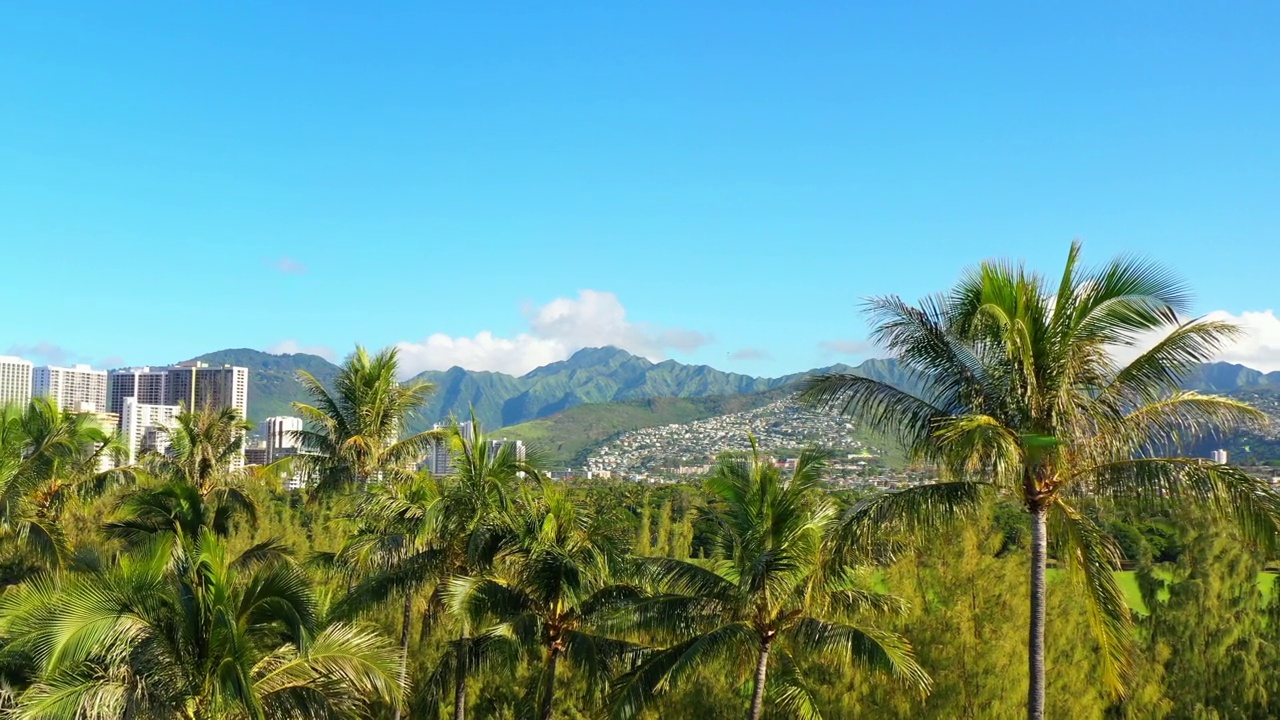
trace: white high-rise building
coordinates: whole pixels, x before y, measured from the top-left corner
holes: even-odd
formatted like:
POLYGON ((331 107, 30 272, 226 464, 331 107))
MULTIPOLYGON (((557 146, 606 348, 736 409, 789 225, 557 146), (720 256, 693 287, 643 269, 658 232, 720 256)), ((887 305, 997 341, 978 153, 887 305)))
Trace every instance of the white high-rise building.
POLYGON ((180 406, 144 404, 131 397, 126 397, 123 401, 123 411, 120 419, 122 440, 126 443, 128 463, 134 463, 144 451, 166 452, 169 442, 166 430, 175 426, 177 416, 181 411, 180 406))
POLYGON ((33 363, 14 356, 0 356, 0 407, 8 405, 25 405, 30 401, 32 394, 33 363))
POLYGON ((123 414, 123 402, 125 398, 134 398, 139 404, 156 405, 166 405, 166 385, 167 373, 163 368, 135 367, 111 370, 108 374, 107 412, 119 414, 123 414))
MULTIPOLYGON (((124 402, 132 397, 137 405, 182 406, 194 410, 209 406, 216 408, 230 407, 238 410, 242 418, 247 417, 248 368, 228 365, 211 367, 205 362, 190 361, 162 368, 141 367, 112 370, 108 378, 107 409, 121 415, 121 426, 124 430, 124 402)), ((243 452, 230 463, 233 470, 244 466, 243 452)))
POLYGON ((1228 452, 1224 449, 1213 450, 1211 456, 1212 462, 1224 465, 1228 463, 1228 452))
POLYGON ((490 456, 495 456, 505 445, 512 445, 516 459, 522 462, 527 459, 527 451, 523 441, 519 440, 512 441, 505 439, 493 440, 488 441, 490 456))
POLYGON ((107 371, 93 370, 89 365, 79 364, 70 367, 44 366, 33 368, 32 392, 33 396, 50 398, 61 410, 69 412, 86 412, 103 413, 107 412, 107 371))
POLYGON ((295 434, 302 431, 304 424, 301 418, 289 416, 276 416, 268 418, 263 422, 264 434, 266 443, 267 461, 274 462, 286 456, 296 454, 300 448, 300 443, 295 434))

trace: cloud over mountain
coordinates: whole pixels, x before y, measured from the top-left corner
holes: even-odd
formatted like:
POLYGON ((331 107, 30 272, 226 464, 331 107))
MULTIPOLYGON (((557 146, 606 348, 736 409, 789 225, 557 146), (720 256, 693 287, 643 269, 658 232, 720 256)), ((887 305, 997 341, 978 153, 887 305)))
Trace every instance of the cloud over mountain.
POLYGON ((1280 370, 1280 319, 1271 308, 1263 311, 1244 311, 1238 315, 1222 310, 1213 311, 1207 315, 1206 319, 1234 322, 1244 330, 1244 334, 1238 339, 1225 348, 1217 359, 1240 364, 1265 372, 1280 370))
POLYGON ((628 319, 626 309, 612 292, 584 289, 574 298, 558 298, 525 312, 528 330, 511 337, 500 337, 486 330, 469 337, 454 337, 438 332, 416 342, 404 341, 397 343, 405 372, 411 374, 427 370, 441 370, 456 366, 474 370, 489 370, 519 375, 540 366, 570 357, 577 350, 588 347, 615 346, 654 361, 665 359, 671 351, 692 351, 710 342, 710 335, 689 329, 665 327, 628 319))
POLYGON ((268 353, 277 354, 295 354, 300 353, 316 355, 332 362, 336 361, 337 355, 330 347, 323 345, 304 345, 293 339, 284 339, 265 349, 268 353))

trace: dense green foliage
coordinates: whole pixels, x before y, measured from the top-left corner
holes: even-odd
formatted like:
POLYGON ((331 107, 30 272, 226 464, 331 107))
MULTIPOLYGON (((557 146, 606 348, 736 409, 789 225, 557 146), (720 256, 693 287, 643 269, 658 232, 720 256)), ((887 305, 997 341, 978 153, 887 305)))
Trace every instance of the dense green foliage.
POLYGON ((1031 515, 1028 674, 1028 718, 1040 720, 1046 716, 1047 559, 1050 541, 1076 579, 1100 649, 1104 680, 1113 696, 1124 696, 1131 670, 1132 618, 1114 574, 1120 551, 1093 516, 1093 508, 1118 503, 1158 512, 1192 504, 1231 517, 1249 540, 1271 549, 1280 530, 1280 500, 1263 480, 1232 467, 1181 454, 1188 444, 1219 434, 1264 428, 1267 415, 1231 398, 1179 389, 1182 384, 1242 331, 1227 322, 1184 318, 1190 307, 1189 290, 1176 276, 1147 260, 1119 257, 1092 269, 1080 264, 1080 244, 1073 243, 1060 278, 1052 279, 1018 264, 990 260, 966 272, 954 288, 911 305, 894 295, 868 301, 873 337, 921 381, 914 392, 853 374, 826 374, 806 382, 805 399, 844 413, 896 438, 911 456, 936 464, 941 480, 887 495, 868 503, 849 519, 846 534, 858 540, 892 522, 927 528, 962 519, 976 504, 993 495, 1015 499, 1031 515), (1136 348, 1136 358, 1118 363, 1115 348, 1136 348))
POLYGON ((1280 715, 1280 595, 1258 579, 1275 553, 1279 498, 1265 483, 1234 468, 1173 455, 1201 435, 1258 422, 1262 414, 1240 402, 1178 389, 1233 329, 1219 323, 1181 320, 1185 289, 1157 268, 1124 258, 1091 273, 1077 272, 1074 246, 1063 279, 1052 287, 1020 267, 987 263, 947 294, 912 308, 893 297, 876 301, 877 335, 900 359, 858 374, 840 366, 809 385, 811 398, 859 417, 938 469, 944 481, 862 497, 826 486, 823 453, 809 449, 785 467, 759 451, 721 457, 705 480, 673 485, 551 481, 542 455, 487 438, 484 420, 597 397, 758 390, 758 380, 596 349, 520 378, 486 378, 521 393, 435 432, 414 432, 424 416, 460 399, 454 381, 400 380, 396 351, 354 352, 338 369, 300 372, 303 455, 272 467, 237 468, 247 424, 233 410, 186 408, 168 433, 168 449, 129 467, 100 470, 119 442, 86 415, 64 414, 44 400, 0 412, 0 713, 10 718, 168 720, 322 718, 707 718, 1262 718, 1280 715), (1174 322, 1171 334, 1126 367, 1112 363, 1109 350, 1174 322), (452 468, 436 477, 419 468, 424 452, 443 447, 452 454, 452 468), (285 493, 281 480, 304 471, 309 489, 285 493), (1131 598, 1116 576, 1124 561, 1131 598))
MULTIPOLYGON (((185 474, 168 464, 170 475, 143 480, 143 490, 116 489, 113 497, 72 496, 59 516, 72 564, 58 576, 33 577, 0 595, 0 668, 24 717, 59 717, 51 702, 98 707, 98 718, 122 717, 119 703, 146 697, 134 717, 254 717, 350 717, 391 718, 396 711, 389 687, 404 682, 408 718, 451 713, 460 622, 453 608, 466 608, 478 641, 467 657, 468 713, 477 718, 515 718, 545 707, 540 700, 553 697, 552 718, 589 718, 609 714, 627 673, 645 665, 647 648, 668 648, 680 629, 628 625, 592 596, 625 603, 645 590, 644 558, 688 559, 709 570, 745 556, 733 530, 733 493, 701 483, 651 487, 611 481, 546 486, 519 477, 511 456, 473 460, 472 487, 508 488, 509 510, 458 511, 478 498, 450 479, 423 478, 327 498, 283 491, 260 476, 223 474, 210 484, 207 510, 185 474), (495 538, 486 568, 441 583, 432 539, 445 531, 450 537, 495 538), (579 631, 599 649, 558 663, 554 692, 547 694, 549 650, 559 638, 579 631), (255 520, 239 508, 218 511, 220 488, 241 488, 255 520), (238 642, 253 652, 217 663, 226 673, 207 675, 215 656, 238 642), (49 634, 76 628, 75 651, 51 655, 43 648, 72 639, 49 634), (324 688, 326 708, 298 709, 320 697, 298 698, 299 686, 324 688), (136 638, 135 653, 111 652, 120 633, 136 638), (176 601, 196 587, 209 604, 189 607, 176 601), (585 573, 538 572, 566 561, 582 564, 585 573), (336 661, 353 686, 340 687, 326 669, 336 661), (545 582, 552 577, 579 578, 571 591, 545 582), (253 620, 221 625, 200 618, 238 616, 253 620), (290 681, 271 685, 276 666, 288 667, 290 681), (592 609, 590 613, 547 612, 555 607, 592 609), (411 588, 407 634, 403 592, 411 588), (335 563, 345 546, 352 562, 335 563), (189 626, 178 636, 162 630, 189 626)), ((1264 558, 1212 518, 1117 515, 1107 527, 1129 527, 1161 549, 1137 570, 1151 609, 1136 625, 1135 679, 1128 701, 1111 702, 1099 681, 1098 649, 1070 578, 1057 573, 1049 581, 1048 710, 1051 717, 1266 717, 1274 715, 1272 673, 1276 605, 1259 594, 1255 580, 1264 558)), ((1026 679, 1018 660, 1025 647, 1027 515, 1015 505, 1000 504, 967 528, 942 532, 896 557, 873 556, 858 565, 866 598, 890 593, 898 599, 876 623, 910 641, 916 662, 934 683, 926 696, 874 674, 874 669, 824 653, 791 655, 766 676, 765 717, 794 717, 773 703, 795 697, 800 678, 812 704, 826 718, 1007 718, 1024 713, 1026 679)), ((749 710, 754 662, 710 654, 689 668, 682 681, 651 697, 640 717, 740 718, 749 710)), ((830 492, 829 499, 847 511, 858 498, 830 492)), ((450 552, 462 571, 470 539, 450 552)))

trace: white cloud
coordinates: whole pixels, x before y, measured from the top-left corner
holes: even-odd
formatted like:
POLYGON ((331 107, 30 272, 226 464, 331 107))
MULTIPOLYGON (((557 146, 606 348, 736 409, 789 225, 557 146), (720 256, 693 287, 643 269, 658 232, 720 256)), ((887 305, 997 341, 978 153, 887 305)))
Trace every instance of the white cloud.
POLYGON ((452 337, 438 332, 418 342, 397 342, 405 372, 413 374, 426 370, 442 370, 457 366, 472 370, 488 370, 520 375, 540 366, 567 358, 579 349, 612 345, 655 361, 664 359, 671 350, 691 351, 712 341, 709 335, 687 329, 658 327, 652 324, 628 320, 623 306, 614 293, 592 290, 581 290, 576 298, 557 298, 544 305, 524 311, 530 329, 509 338, 498 337, 488 330, 471 337, 452 337))
POLYGON ((285 339, 269 347, 264 351, 274 354, 296 354, 300 353, 317 355, 331 362, 335 362, 336 354, 330 347, 322 345, 302 345, 295 339, 285 339))
MULTIPOLYGON (((1224 347, 1215 360, 1235 363, 1266 372, 1280 370, 1280 319, 1272 309, 1261 311, 1246 311, 1236 314, 1223 310, 1216 310, 1206 314, 1203 319, 1235 323, 1244 333, 1236 340, 1224 347)), ((1141 338, 1134 347, 1118 348, 1115 352, 1116 359, 1124 363, 1135 358, 1168 334, 1168 330, 1160 332, 1153 332, 1141 338)))
POLYGON ((1220 360, 1241 364, 1265 372, 1280 370, 1280 319, 1272 309, 1262 311, 1245 311, 1238 315, 1234 315, 1226 311, 1220 310, 1209 313, 1205 319, 1230 321, 1238 325, 1244 330, 1244 334, 1221 353, 1220 360))

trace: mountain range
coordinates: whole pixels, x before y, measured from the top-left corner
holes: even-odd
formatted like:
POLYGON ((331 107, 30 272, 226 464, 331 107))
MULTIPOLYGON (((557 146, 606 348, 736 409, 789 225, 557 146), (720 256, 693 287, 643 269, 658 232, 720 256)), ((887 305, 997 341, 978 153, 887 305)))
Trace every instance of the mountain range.
MULTIPOLYGON (((687 365, 671 360, 655 363, 614 347, 582 349, 568 359, 543 366, 519 377, 495 372, 471 371, 456 367, 443 371, 426 371, 412 378, 435 384, 435 391, 415 424, 424 428, 453 416, 463 417, 473 408, 484 427, 506 427, 549 416, 579 405, 647 400, 655 398, 699 398, 754 394, 780 389, 814 372, 854 372, 897 384, 905 378, 894 361, 870 359, 857 366, 836 365, 770 379, 720 371, 705 365, 687 365)), ((295 378, 299 369, 310 373, 326 384, 333 380, 339 368, 320 356, 305 354, 276 355, 250 349, 227 349, 192 358, 212 364, 230 364, 248 367, 250 375, 248 418, 256 423, 269 416, 292 414, 291 402, 308 400, 295 378)))
MULTIPOLYGON (((412 378, 435 384, 435 393, 409 429, 425 429, 452 416, 465 417, 472 407, 485 428, 506 428, 501 435, 536 442, 558 462, 566 462, 619 432, 695 420, 760 407, 785 395, 796 381, 810 374, 824 372, 851 372, 909 388, 909 378, 894 360, 872 359, 855 366, 841 364, 773 378, 725 372, 703 365, 688 365, 669 360, 656 363, 613 347, 582 349, 568 359, 543 366, 521 376, 453 368, 443 371, 427 371, 412 378)), ((306 371, 330 385, 339 368, 320 356, 305 354, 277 355, 250 349, 227 349, 192 358, 210 363, 245 366, 250 369, 249 420, 256 422, 270 416, 295 414, 290 403, 308 400, 296 378, 298 371, 306 371)), ((1265 373, 1237 364, 1220 362, 1204 364, 1185 384, 1185 388, 1242 397, 1280 419, 1280 372, 1265 373)), ((1241 437, 1225 445, 1238 455, 1241 451, 1262 461, 1280 457, 1280 445, 1261 437, 1241 437)))

